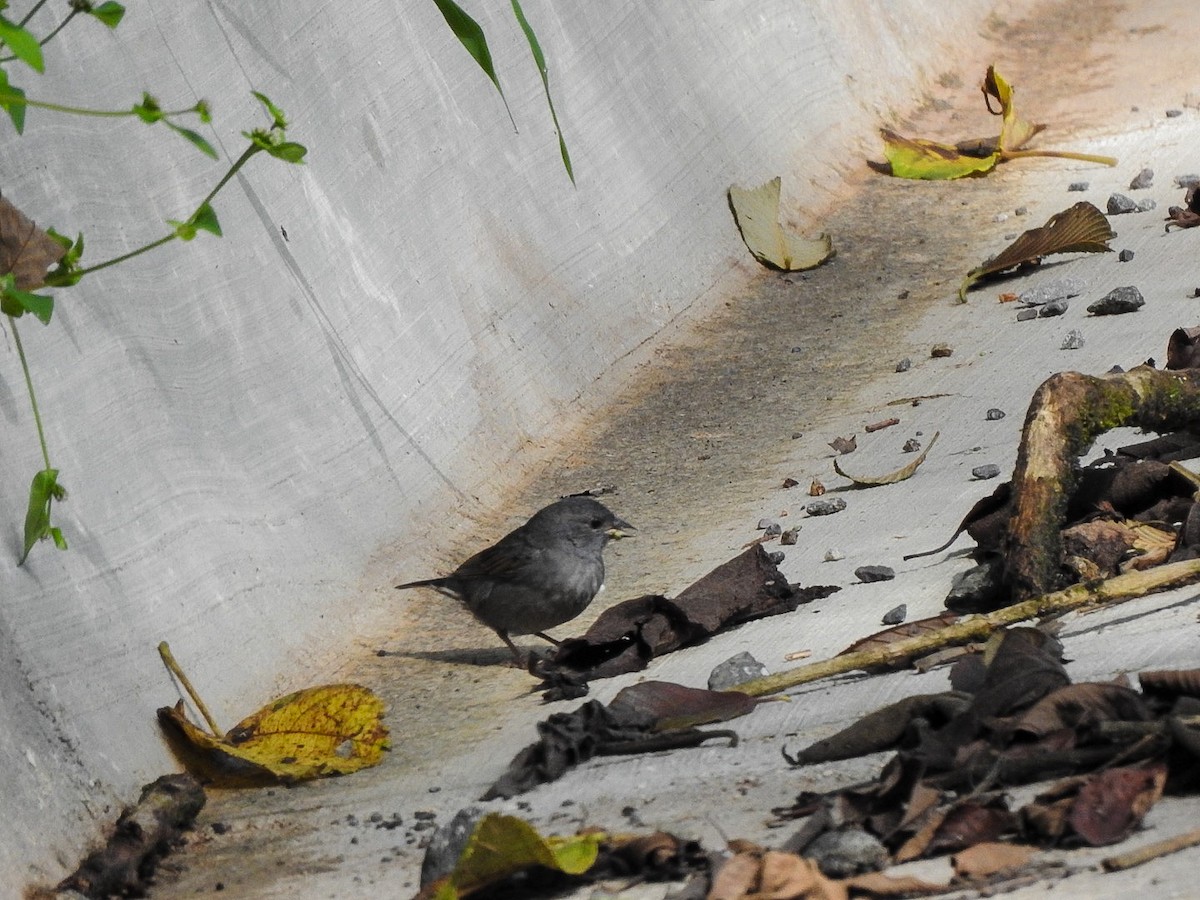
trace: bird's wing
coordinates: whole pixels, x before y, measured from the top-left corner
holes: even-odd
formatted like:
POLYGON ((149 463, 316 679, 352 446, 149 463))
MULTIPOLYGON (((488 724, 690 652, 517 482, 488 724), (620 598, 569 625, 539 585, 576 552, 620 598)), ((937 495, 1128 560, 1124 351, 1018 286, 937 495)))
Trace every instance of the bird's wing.
POLYGON ((545 550, 530 543, 523 534, 514 532, 506 536, 497 543, 483 550, 466 560, 455 572, 453 577, 460 579, 485 579, 501 582, 523 581, 528 579, 532 567, 536 571, 537 564, 545 554, 545 550))

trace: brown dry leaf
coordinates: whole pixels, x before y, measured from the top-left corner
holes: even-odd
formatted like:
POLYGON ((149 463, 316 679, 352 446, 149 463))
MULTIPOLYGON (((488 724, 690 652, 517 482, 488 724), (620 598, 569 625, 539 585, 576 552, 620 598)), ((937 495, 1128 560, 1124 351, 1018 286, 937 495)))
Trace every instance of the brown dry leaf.
POLYGON ((810 483, 810 486, 808 491, 809 495, 815 497, 824 495, 826 492, 826 488, 822 482, 817 478, 813 478, 810 483))
POLYGON ((758 700, 736 690, 716 691, 688 687, 670 682, 648 681, 622 688, 608 706, 613 713, 654 720, 654 730, 662 731, 692 727, 703 724, 725 721, 748 714, 758 705, 758 700))
POLYGON ((927 894, 937 894, 946 891, 947 885, 930 882, 911 876, 895 876, 880 872, 871 872, 845 879, 841 884, 854 892, 856 896, 861 893, 874 898, 899 898, 927 894))
POLYGON ((1099 723, 1115 721, 1146 721, 1152 718, 1152 714, 1139 693, 1124 685, 1113 682, 1083 682, 1063 686, 1049 693, 1020 715, 1011 732, 1028 738, 1041 738, 1064 730, 1087 731, 1094 729, 1099 723))
POLYGON ((761 856, 755 851, 738 852, 726 861, 714 875, 706 900, 741 900, 754 891, 758 883, 761 866, 761 856))
POLYGON ((959 615, 951 611, 947 611, 936 616, 908 622, 880 631, 854 642, 842 651, 839 655, 870 650, 881 649, 895 643, 924 634, 938 631, 958 621, 959 615))
POLYGON ((1150 809, 1161 798, 1167 775, 1166 764, 1161 763, 1143 767, 1130 767, 1109 769, 1090 776, 1076 797, 1068 818, 1069 823, 1077 835, 1091 846, 1102 846, 1122 841, 1137 827, 1150 809))
POLYGON ((969 272, 959 288, 959 300, 966 303, 966 293, 974 283, 985 277, 1022 266, 1037 263, 1047 255, 1082 252, 1112 252, 1107 242, 1116 236, 1103 213, 1091 203, 1082 201, 1052 216, 1043 226, 1026 231, 1000 253, 969 272))
POLYGON ((35 224, 5 198, 0 197, 0 274, 13 273, 15 286, 18 290, 29 291, 43 285, 49 268, 57 263, 67 249, 35 224))
POLYGON ((855 451, 856 447, 856 436, 852 436, 848 438, 838 437, 833 441, 829 442, 829 446, 839 454, 847 454, 855 451))
POLYGON ((234 726, 224 737, 216 737, 192 724, 186 716, 181 700, 174 708, 164 707, 158 710, 159 721, 170 733, 185 740, 192 753, 185 755, 185 764, 197 763, 203 774, 221 780, 273 780, 289 783, 325 776, 347 774, 379 763, 390 745, 387 728, 382 724, 383 701, 368 688, 355 684, 334 684, 305 689, 278 699, 234 726))
POLYGON ((1173 206, 1169 208, 1165 230, 1169 232, 1170 227, 1174 225, 1180 228, 1188 228, 1200 226, 1200 193, 1195 185, 1187 189, 1184 202, 1184 207, 1173 206))
MULTIPOLYGON (((1165 368, 1171 370, 1176 370, 1194 368, 1200 366, 1200 327, 1185 328, 1181 327, 1176 329, 1169 338, 1165 368)), ((1200 215, 1198 215, 1198 224, 1200 224, 1200 215)))
POLYGON ((758 889, 748 896, 758 900, 847 900, 849 893, 842 884, 822 874, 816 862, 792 854, 775 851, 768 851, 763 854, 758 889))
POLYGON ((1155 670, 1139 673, 1138 680, 1144 692, 1162 696, 1173 697, 1177 696, 1200 697, 1200 669, 1188 670, 1155 670))
POLYGON ((831 239, 824 233, 814 240, 806 239, 783 229, 779 223, 781 178, 777 177, 753 190, 731 186, 728 190, 728 200, 738 228, 749 250, 758 261, 767 267, 784 271, 797 271, 814 268, 834 255, 831 239))
POLYGON ((972 879, 985 878, 1001 872, 1026 866, 1038 851, 1033 846, 998 842, 981 842, 952 856, 952 864, 956 875, 963 878, 972 879))
POLYGON ((870 487, 897 483, 911 477, 925 460, 941 432, 935 432, 922 452, 909 463, 899 469, 881 476, 856 476, 846 473, 834 458, 833 466, 837 474, 849 479, 857 486, 870 487))

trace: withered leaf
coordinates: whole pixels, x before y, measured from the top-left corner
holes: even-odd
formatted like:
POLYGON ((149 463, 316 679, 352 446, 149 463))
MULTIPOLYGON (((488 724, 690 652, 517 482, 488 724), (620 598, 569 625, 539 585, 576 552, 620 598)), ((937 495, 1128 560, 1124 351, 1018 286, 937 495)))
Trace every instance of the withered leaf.
POLYGON ((728 190, 728 200, 737 225, 748 248, 756 259, 765 266, 783 271, 797 271, 814 268, 834 255, 831 239, 823 233, 816 239, 805 239, 782 228, 779 221, 781 178, 777 177, 754 189, 744 189, 732 185, 728 190))
POLYGON ((941 432, 935 432, 922 452, 908 464, 892 472, 879 476, 856 476, 846 473, 840 466, 836 458, 833 462, 833 467, 838 474, 852 481, 855 485, 865 487, 892 484, 905 480, 911 477, 925 460, 941 432))
POLYGON ((854 452, 856 448, 856 436, 853 435, 848 438, 839 436, 829 443, 829 446, 839 454, 846 454, 854 452))
POLYGON ((728 720, 750 713, 757 706, 758 700, 736 690, 714 691, 689 687, 664 681, 648 681, 622 688, 609 704, 609 709, 621 715, 643 716, 652 720, 654 730, 669 730, 728 720))
POLYGON ((1067 820, 1075 833, 1086 843, 1092 846, 1103 846, 1121 841, 1132 832, 1162 795, 1167 773, 1165 763, 1142 767, 1113 768, 1089 776, 1075 799, 1067 820))
POLYGON ((1013 735, 1024 735, 1038 738, 1063 730, 1082 731, 1093 728, 1100 723, 1111 721, 1146 721, 1152 717, 1142 697, 1128 686, 1111 682, 1083 682, 1064 686, 1048 694, 1019 716, 1012 729, 1013 735))
POLYGON ((0 274, 13 273, 15 286, 18 290, 27 291, 37 288, 44 283, 48 269, 57 263, 68 249, 40 228, 4 197, 0 197, 0 274))
POLYGON ((1043 226, 1026 231, 1000 253, 969 272, 960 286, 959 295, 961 301, 965 302, 967 291, 980 279, 1022 266, 1036 263, 1047 255, 1081 252, 1112 252, 1107 242, 1116 236, 1103 213, 1091 203, 1082 201, 1052 216, 1043 226))
MULTIPOLYGON (((1176 328, 1169 338, 1165 368, 1171 370, 1188 369, 1200 366, 1200 327, 1184 328, 1176 328)), ((1197 213, 1197 224, 1200 224, 1200 213, 1197 213)))
POLYGON ((904 623, 872 634, 856 641, 844 649, 839 655, 883 648, 898 642, 927 633, 939 631, 957 621, 960 616, 950 610, 936 616, 904 623))
POLYGON ((1159 696, 1172 697, 1183 696, 1200 698, 1200 669, 1191 669, 1187 670, 1152 670, 1139 673, 1138 680, 1144 692, 1159 696))
POLYGON ((956 875, 969 879, 984 878, 1005 870, 1020 868, 1026 865, 1037 852, 1036 848, 1026 845, 989 841, 980 843, 959 852, 952 857, 952 863, 956 875))
POLYGON ((1167 223, 1164 229, 1169 232, 1171 225, 1181 228, 1190 228, 1200 225, 1200 192, 1195 185, 1187 189, 1183 207, 1171 206, 1168 211, 1167 223))

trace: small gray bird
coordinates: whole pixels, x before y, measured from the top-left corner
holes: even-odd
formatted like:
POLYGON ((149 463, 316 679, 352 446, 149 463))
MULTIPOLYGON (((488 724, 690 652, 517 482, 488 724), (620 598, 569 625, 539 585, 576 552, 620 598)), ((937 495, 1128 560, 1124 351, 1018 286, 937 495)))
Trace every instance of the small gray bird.
POLYGON ((560 643, 542 632, 581 615, 605 582, 602 551, 610 539, 622 537, 631 526, 593 498, 575 495, 550 504, 495 544, 470 557, 450 575, 397 585, 397 589, 429 587, 462 601, 478 620, 495 630, 513 654, 519 668, 523 665, 521 655, 508 635, 533 634, 555 644, 560 643))

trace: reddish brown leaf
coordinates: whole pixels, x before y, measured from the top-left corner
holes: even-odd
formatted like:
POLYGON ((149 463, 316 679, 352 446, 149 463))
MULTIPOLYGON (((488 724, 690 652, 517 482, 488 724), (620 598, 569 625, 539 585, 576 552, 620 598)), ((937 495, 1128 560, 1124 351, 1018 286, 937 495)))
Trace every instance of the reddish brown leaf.
POLYGON ((1103 846, 1123 840, 1138 826, 1148 811, 1161 796, 1167 773, 1165 763, 1144 767, 1113 768, 1090 776, 1076 798, 1071 810, 1068 821, 1075 833, 1091 846, 1103 846))
POLYGON ((749 713, 757 706, 757 700, 735 690, 713 691, 660 681, 648 681, 622 688, 609 704, 609 709, 619 715, 631 714, 635 719, 653 719, 655 730, 670 730, 729 720, 749 713))
POLYGON ((1013 732, 1038 738, 1063 730, 1081 731, 1092 728, 1103 722, 1116 721, 1146 721, 1153 717, 1139 694, 1127 686, 1114 683, 1085 682, 1064 686, 1045 696, 1021 715, 1014 724, 1013 732))
POLYGON ((954 623, 960 617, 955 613, 947 611, 936 616, 904 623, 875 633, 859 640, 845 648, 839 655, 862 651, 881 649, 901 641, 928 633, 938 631, 954 623))
POLYGON ((13 273, 16 289, 30 291, 42 285, 49 268, 57 263, 66 251, 65 247, 37 226, 5 198, 0 197, 0 274, 13 273))

